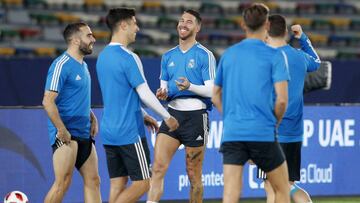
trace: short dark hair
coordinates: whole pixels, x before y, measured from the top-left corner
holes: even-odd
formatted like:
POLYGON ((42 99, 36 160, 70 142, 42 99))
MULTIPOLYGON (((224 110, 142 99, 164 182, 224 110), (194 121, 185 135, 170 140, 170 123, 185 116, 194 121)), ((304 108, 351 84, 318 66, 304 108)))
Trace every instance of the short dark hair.
POLYGON ((115 31, 117 25, 122 21, 131 19, 136 14, 135 9, 131 8, 122 7, 118 8, 113 8, 108 11, 106 18, 106 23, 109 29, 113 32, 115 31))
POLYGON ((269 11, 268 7, 261 3, 254 3, 249 7, 244 10, 243 14, 243 18, 246 26, 252 31, 256 31, 262 26, 263 26, 266 21, 268 17, 269 11))
POLYGON ((285 17, 281 16, 283 15, 274 14, 274 15, 269 16, 270 28, 268 32, 269 36, 272 37, 284 37, 286 34, 286 22, 285 17))
POLYGON ((80 32, 80 28, 85 26, 89 26, 86 23, 82 22, 75 22, 77 23, 72 23, 67 25, 64 30, 63 33, 63 37, 67 44, 68 43, 69 43, 71 39, 72 36, 76 33, 80 32))
POLYGON ((199 25, 200 24, 201 24, 202 19, 199 12, 196 11, 191 9, 188 9, 184 11, 184 13, 188 13, 194 16, 196 19, 199 25))

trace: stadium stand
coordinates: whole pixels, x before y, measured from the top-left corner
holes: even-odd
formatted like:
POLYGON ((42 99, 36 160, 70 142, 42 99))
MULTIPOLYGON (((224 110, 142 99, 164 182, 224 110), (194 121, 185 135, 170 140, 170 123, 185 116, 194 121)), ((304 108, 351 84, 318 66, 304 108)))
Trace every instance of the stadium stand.
MULTIPOLYGON (((96 50, 101 50, 109 38, 109 33, 103 20, 108 8, 120 6, 127 6, 136 8, 138 13, 138 20, 140 27, 137 42, 132 46, 140 55, 155 56, 161 55, 158 49, 165 50, 177 44, 176 29, 178 14, 186 8, 198 9, 203 15, 203 28, 198 40, 205 44, 219 56, 226 47, 242 39, 244 34, 241 28, 242 10, 252 3, 249 1, 237 1, 233 0, 217 1, 208 0, 200 1, 160 0, 156 1, 138 0, 131 1, 127 0, 1 0, 0 17, 0 47, 5 50, 15 49, 15 56, 32 55, 36 56, 41 55, 43 48, 50 50, 63 50, 64 48, 61 32, 65 24, 77 21, 84 21, 91 25, 97 40, 94 58, 97 54, 96 50)), ((318 47, 320 56, 326 59, 360 58, 360 14, 360 2, 356 1, 331 0, 307 1, 297 0, 293 1, 265 1, 266 5, 271 9, 272 13, 279 13, 286 16, 289 24, 301 24, 313 42, 314 46, 318 47)), ((2 51, 0 55, 8 56, 10 52, 2 51)), ((54 51, 46 51, 47 55, 52 55, 54 51)), ((292 40, 292 44, 296 46, 296 41, 292 40)))

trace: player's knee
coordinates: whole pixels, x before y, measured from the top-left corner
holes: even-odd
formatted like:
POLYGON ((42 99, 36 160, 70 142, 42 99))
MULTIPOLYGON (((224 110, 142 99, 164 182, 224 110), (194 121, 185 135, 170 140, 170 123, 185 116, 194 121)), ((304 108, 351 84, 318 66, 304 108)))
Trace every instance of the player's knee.
POLYGON ((153 175, 163 175, 165 174, 168 167, 168 164, 163 163, 158 161, 155 161, 152 167, 152 171, 153 175))
POLYGON ((147 192, 150 188, 150 181, 148 178, 147 180, 137 181, 132 184, 136 184, 136 186, 137 190, 141 193, 143 193, 147 192))
POLYGON ((88 177, 84 178, 84 184, 88 185, 86 186, 95 187, 100 187, 100 184, 101 180, 99 175, 95 175, 88 177))

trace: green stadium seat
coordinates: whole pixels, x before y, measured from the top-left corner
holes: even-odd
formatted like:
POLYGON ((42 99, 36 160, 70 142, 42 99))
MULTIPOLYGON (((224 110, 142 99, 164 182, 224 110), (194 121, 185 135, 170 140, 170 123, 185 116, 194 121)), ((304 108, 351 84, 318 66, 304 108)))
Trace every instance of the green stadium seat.
POLYGON ((30 13, 30 18, 34 20, 40 25, 52 25, 57 24, 59 23, 58 19, 56 15, 52 13, 30 13))
POLYGON ((319 14, 324 14, 331 15, 336 13, 336 4, 334 3, 330 3, 326 2, 328 3, 319 3, 315 5, 316 9, 316 13, 319 14))
POLYGON ((202 2, 201 6, 199 10, 201 13, 208 14, 215 14, 219 15, 223 14, 223 8, 218 4, 214 2, 202 2))
POLYGON ((320 31, 330 31, 332 29, 332 25, 328 19, 321 19, 318 18, 314 19, 314 20, 312 24, 312 28, 315 30, 320 31))
POLYGON ((1 41, 10 40, 19 39, 20 35, 18 30, 10 28, 2 28, 0 31, 1 41))
POLYGON ((159 17, 157 24, 159 28, 166 29, 175 29, 178 23, 178 20, 173 18, 165 17, 159 17))
POLYGON ((219 29, 235 29, 239 28, 237 22, 234 20, 230 18, 219 18, 215 20, 216 28, 219 29))

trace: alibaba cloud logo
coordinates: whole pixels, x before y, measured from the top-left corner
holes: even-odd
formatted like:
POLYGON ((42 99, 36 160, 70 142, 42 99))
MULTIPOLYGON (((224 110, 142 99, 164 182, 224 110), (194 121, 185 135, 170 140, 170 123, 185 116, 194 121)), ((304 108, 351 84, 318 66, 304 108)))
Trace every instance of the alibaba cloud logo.
POLYGON ((39 161, 38 160, 28 146, 20 139, 18 135, 17 135, 9 129, 0 126, 0 149, 5 149, 18 154, 22 156, 32 164, 37 170, 41 176, 45 181, 45 176, 44 171, 43 171, 39 161))

